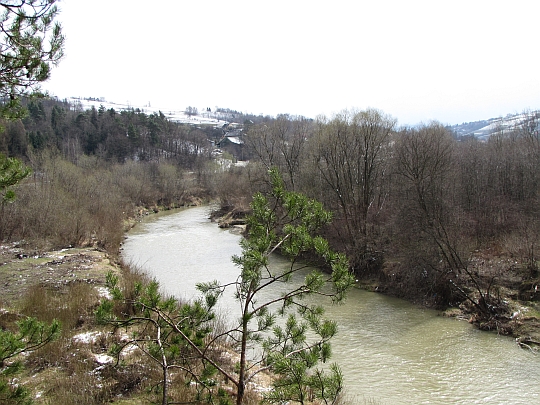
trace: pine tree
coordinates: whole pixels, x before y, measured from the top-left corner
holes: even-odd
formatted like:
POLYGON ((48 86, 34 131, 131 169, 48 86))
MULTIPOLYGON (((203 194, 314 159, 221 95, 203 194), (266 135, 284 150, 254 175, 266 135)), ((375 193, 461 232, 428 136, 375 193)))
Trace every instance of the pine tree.
POLYGON ((0 30, 0 103, 0 117, 13 119, 22 117, 25 112, 19 101, 20 96, 39 92, 39 84, 49 78, 51 67, 59 62, 63 55, 64 38, 60 24, 55 20, 59 12, 55 4, 56 0, 0 0, 0 30))

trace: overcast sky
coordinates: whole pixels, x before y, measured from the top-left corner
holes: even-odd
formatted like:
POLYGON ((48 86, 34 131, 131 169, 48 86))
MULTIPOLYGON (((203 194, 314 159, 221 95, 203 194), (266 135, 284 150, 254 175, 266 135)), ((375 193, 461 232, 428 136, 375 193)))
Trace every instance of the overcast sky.
POLYGON ((190 106, 205 108, 225 107, 248 113, 271 115, 286 113, 314 118, 321 113, 328 116, 347 108, 376 108, 398 119, 399 124, 411 125, 432 120, 453 124, 496 117, 529 109, 540 109, 540 33, 538 29, 540 1, 536 0, 451 0, 325 0, 242 0, 60 0, 60 18, 66 37, 65 59, 53 70, 51 79, 42 87, 58 97, 104 97, 107 101, 180 110, 190 106))

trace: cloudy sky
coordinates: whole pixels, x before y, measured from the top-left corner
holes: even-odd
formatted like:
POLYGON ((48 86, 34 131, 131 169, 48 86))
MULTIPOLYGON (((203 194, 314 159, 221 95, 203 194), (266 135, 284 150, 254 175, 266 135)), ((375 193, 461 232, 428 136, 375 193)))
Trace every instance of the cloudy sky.
POLYGON ((450 124, 496 117, 529 109, 540 109, 540 59, 538 22, 540 0, 500 0, 325 0, 159 0, 60 0, 60 18, 67 39, 64 59, 43 87, 58 97, 103 97, 108 101, 169 109, 226 107, 244 112, 273 115, 284 113, 314 117, 322 113, 328 116, 347 108, 376 108, 398 119, 401 125, 410 125, 435 120, 450 124))

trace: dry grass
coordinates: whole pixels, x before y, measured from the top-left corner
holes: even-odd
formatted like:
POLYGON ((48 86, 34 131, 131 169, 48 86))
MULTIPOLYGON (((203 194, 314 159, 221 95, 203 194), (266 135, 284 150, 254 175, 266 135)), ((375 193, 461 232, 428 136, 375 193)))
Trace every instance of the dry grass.
POLYGON ((93 311, 94 307, 98 304, 99 298, 98 292, 94 286, 83 282, 74 282, 62 288, 51 288, 46 285, 38 285, 31 287, 22 303, 21 313, 25 315, 35 317, 43 321, 50 322, 54 319, 59 320, 62 325, 64 335, 68 335, 85 324, 92 321, 93 311))

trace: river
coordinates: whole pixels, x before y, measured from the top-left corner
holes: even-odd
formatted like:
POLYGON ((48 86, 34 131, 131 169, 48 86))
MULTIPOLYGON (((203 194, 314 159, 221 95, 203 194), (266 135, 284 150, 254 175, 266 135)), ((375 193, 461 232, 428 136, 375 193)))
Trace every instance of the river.
MULTIPOLYGON (((405 301, 353 288, 344 305, 326 307, 326 315, 338 322, 339 332, 332 342, 333 353, 332 360, 340 365, 344 374, 347 394, 354 403, 362 404, 540 404, 540 357, 517 346, 513 339, 477 330, 466 322, 442 317, 435 311, 417 307, 405 301)), ((196 282, 216 280, 229 283, 237 278, 239 271, 230 260, 232 255, 242 253, 239 245, 240 237, 218 227, 208 220, 209 207, 199 207, 173 212, 168 212, 149 217, 130 231, 123 246, 123 258, 157 278, 164 292, 186 299, 197 297, 196 282)), ((224 297, 221 303, 221 310, 229 315, 238 313, 231 293, 224 297)), ((275 258, 275 264, 279 265, 280 258, 275 258)))

